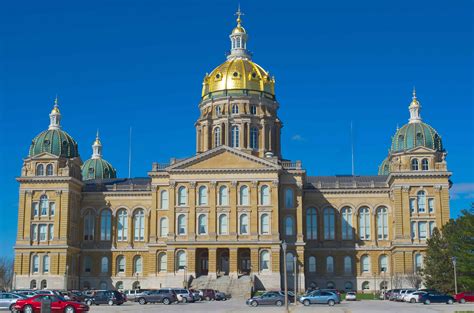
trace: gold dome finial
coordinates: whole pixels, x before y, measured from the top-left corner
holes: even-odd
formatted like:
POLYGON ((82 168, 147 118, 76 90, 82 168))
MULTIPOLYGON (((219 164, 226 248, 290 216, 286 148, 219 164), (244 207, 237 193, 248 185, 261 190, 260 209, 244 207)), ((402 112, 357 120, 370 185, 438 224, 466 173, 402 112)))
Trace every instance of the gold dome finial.
POLYGON ((237 26, 240 27, 241 25, 241 16, 244 15, 240 8, 240 3, 239 3, 237 12, 235 14, 237 17, 237 26))
POLYGON ((59 98, 58 100, 58 96, 57 93, 54 101, 54 106, 51 112, 52 113, 60 113, 59 110, 58 106, 59 98))
POLYGON ((413 98, 411 99, 415 100, 416 98, 416 89, 414 85, 413 87, 413 91, 412 92, 413 98))
POLYGON ((96 137, 94 144, 99 144, 99 145, 101 144, 99 136, 99 129, 98 130, 97 128, 96 137))

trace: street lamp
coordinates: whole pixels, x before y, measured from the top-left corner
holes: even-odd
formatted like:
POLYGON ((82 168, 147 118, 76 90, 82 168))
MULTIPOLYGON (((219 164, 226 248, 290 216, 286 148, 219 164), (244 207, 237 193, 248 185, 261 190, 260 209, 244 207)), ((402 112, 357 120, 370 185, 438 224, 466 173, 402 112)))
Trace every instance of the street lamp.
POLYGON ((284 240, 281 245, 283 250, 283 254, 284 272, 284 288, 285 300, 285 304, 286 312, 288 312, 288 296, 287 279, 287 275, 286 260, 286 256, 287 244, 284 240))
POLYGON ((297 304, 296 298, 297 296, 297 266, 298 266, 297 262, 297 258, 295 255, 293 259, 294 263, 294 301, 295 307, 297 304))
POLYGON ((456 294, 458 293, 457 288, 457 280, 456 265, 457 259, 454 255, 451 259, 453 264, 454 274, 455 293, 456 294))
POLYGON ((184 266, 182 267, 184 271, 183 274, 184 272, 183 282, 184 288, 188 289, 187 288, 187 281, 186 276, 187 278, 187 266, 184 266))
POLYGON ((385 279, 386 268, 384 267, 382 267, 381 270, 383 274, 383 278, 382 285, 383 290, 382 294, 384 299, 385 299, 385 294, 387 289, 387 285, 385 279))

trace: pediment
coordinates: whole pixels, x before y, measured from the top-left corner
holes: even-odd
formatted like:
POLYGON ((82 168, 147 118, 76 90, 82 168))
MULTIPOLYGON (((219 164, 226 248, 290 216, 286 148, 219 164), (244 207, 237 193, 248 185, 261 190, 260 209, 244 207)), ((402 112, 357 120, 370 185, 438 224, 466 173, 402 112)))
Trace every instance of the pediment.
POLYGON ((419 147, 415 147, 406 151, 406 153, 414 153, 418 154, 425 153, 433 153, 437 151, 423 146, 417 146, 419 147))
POLYGON ((48 152, 43 152, 41 153, 36 155, 25 159, 26 160, 44 160, 59 159, 59 157, 58 156, 48 152))

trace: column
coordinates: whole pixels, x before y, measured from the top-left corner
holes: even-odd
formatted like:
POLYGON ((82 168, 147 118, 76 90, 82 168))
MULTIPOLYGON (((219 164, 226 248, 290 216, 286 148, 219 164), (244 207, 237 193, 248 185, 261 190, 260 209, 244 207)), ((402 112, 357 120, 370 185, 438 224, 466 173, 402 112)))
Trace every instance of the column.
POLYGON ((188 266, 187 272, 188 276, 193 275, 191 276, 195 276, 196 270, 196 248, 188 248, 187 251, 187 268, 188 266))
POLYGON ((271 184, 271 204, 273 208, 271 216, 271 221, 272 227, 271 232, 273 240, 278 241, 279 241, 280 238, 279 233, 279 224, 280 220, 279 215, 279 187, 278 189, 279 184, 278 180, 274 180, 271 184))
POLYGON ((402 220, 403 216, 402 209, 402 189, 400 188, 396 188, 392 189, 394 200, 394 215, 395 225, 394 229, 395 237, 394 239, 402 239, 403 237, 403 225, 402 220))
POLYGON ((240 187, 237 183, 237 181, 232 181, 229 190, 229 206, 230 204, 229 220, 228 218, 229 223, 228 228, 229 226, 229 235, 234 239, 235 239, 238 232, 237 230, 238 224, 238 212, 237 208, 238 204, 238 193, 239 195, 238 188, 240 187))
POLYGON ((170 181, 169 196, 169 208, 167 212, 168 214, 168 219, 169 235, 167 241, 174 240, 176 234, 175 230, 176 222, 175 210, 176 202, 176 185, 174 181, 172 181, 171 183, 170 181))
POLYGON ((56 191, 57 198, 56 199, 56 204, 54 220, 53 224, 54 226, 54 235, 53 233, 54 240, 56 240, 60 238, 60 225, 61 209, 62 191, 58 190, 60 191, 56 191))
POLYGON ((189 185, 188 200, 188 205, 189 209, 188 216, 188 240, 190 240, 194 241, 196 238, 196 202, 196 182, 192 181, 189 185))
POLYGON ((152 202, 150 214, 149 225, 149 241, 152 242, 156 242, 157 240, 157 219, 158 199, 158 189, 155 185, 152 188, 152 202))
POLYGON ((175 263, 175 249, 172 247, 167 247, 167 270, 168 274, 174 273, 176 272, 175 263))
POLYGON ((303 242, 304 238, 304 232, 303 234, 304 226, 303 228, 305 212, 303 212, 303 184, 300 182, 298 182, 296 187, 296 191, 295 196, 296 194, 296 226, 297 242, 303 242))
POLYGON ((399 223, 402 223, 403 237, 405 239, 410 239, 411 237, 410 220, 410 215, 411 215, 409 207, 409 195, 410 187, 408 186, 403 186, 402 188, 401 201, 401 205, 400 207, 401 211, 402 219, 396 221, 399 223))
POLYGON ((250 200, 251 210, 249 224, 250 222, 250 231, 251 239, 253 240, 257 240, 259 232, 258 231, 259 224, 258 207, 258 182, 253 180, 250 189, 250 200))
MULTIPOLYGON (((305 269, 304 264, 305 266, 304 257, 305 257, 304 252, 304 246, 297 246, 296 248, 297 264, 298 262, 297 273, 297 288, 298 288, 300 292, 305 290, 305 269)), ((338 261, 340 264, 341 258, 338 254, 334 261, 336 273, 337 273, 337 267, 338 261)))
POLYGON ((237 248, 231 247, 233 248, 229 248, 229 276, 232 277, 237 278, 238 276, 238 248, 237 248))
POLYGON ((208 221, 208 227, 209 239, 212 240, 216 240, 216 233, 217 235, 216 224, 217 217, 216 208, 216 181, 211 181, 208 188, 209 192, 208 197, 209 208, 208 221))
POLYGON ((251 149, 250 140, 251 142, 251 133, 250 131, 252 127, 250 123, 245 124, 247 125, 247 134, 246 132, 247 138, 247 143, 246 147, 247 149, 251 149))
POLYGON ((266 149, 266 125, 265 121, 262 121, 261 132, 260 131, 261 135, 260 140, 261 141, 260 146, 260 148, 262 152, 262 157, 264 156, 266 149))
POLYGON ((215 278, 217 274, 217 252, 216 248, 209 248, 208 251, 208 276, 211 278, 215 278))
POLYGON ((258 274, 259 270, 260 272, 259 254, 259 249, 257 248, 251 248, 250 250, 250 254, 251 268, 253 273, 251 274, 258 274))

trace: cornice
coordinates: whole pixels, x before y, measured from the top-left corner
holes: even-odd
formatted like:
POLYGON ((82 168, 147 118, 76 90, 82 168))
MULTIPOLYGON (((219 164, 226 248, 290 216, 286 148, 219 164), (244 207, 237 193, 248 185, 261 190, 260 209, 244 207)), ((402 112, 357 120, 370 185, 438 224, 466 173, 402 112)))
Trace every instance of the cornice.
POLYGON ((84 186, 84 183, 76 178, 68 176, 40 176, 30 177, 26 176, 28 177, 17 177, 16 180, 21 183, 57 183, 72 182, 80 186, 84 186))

